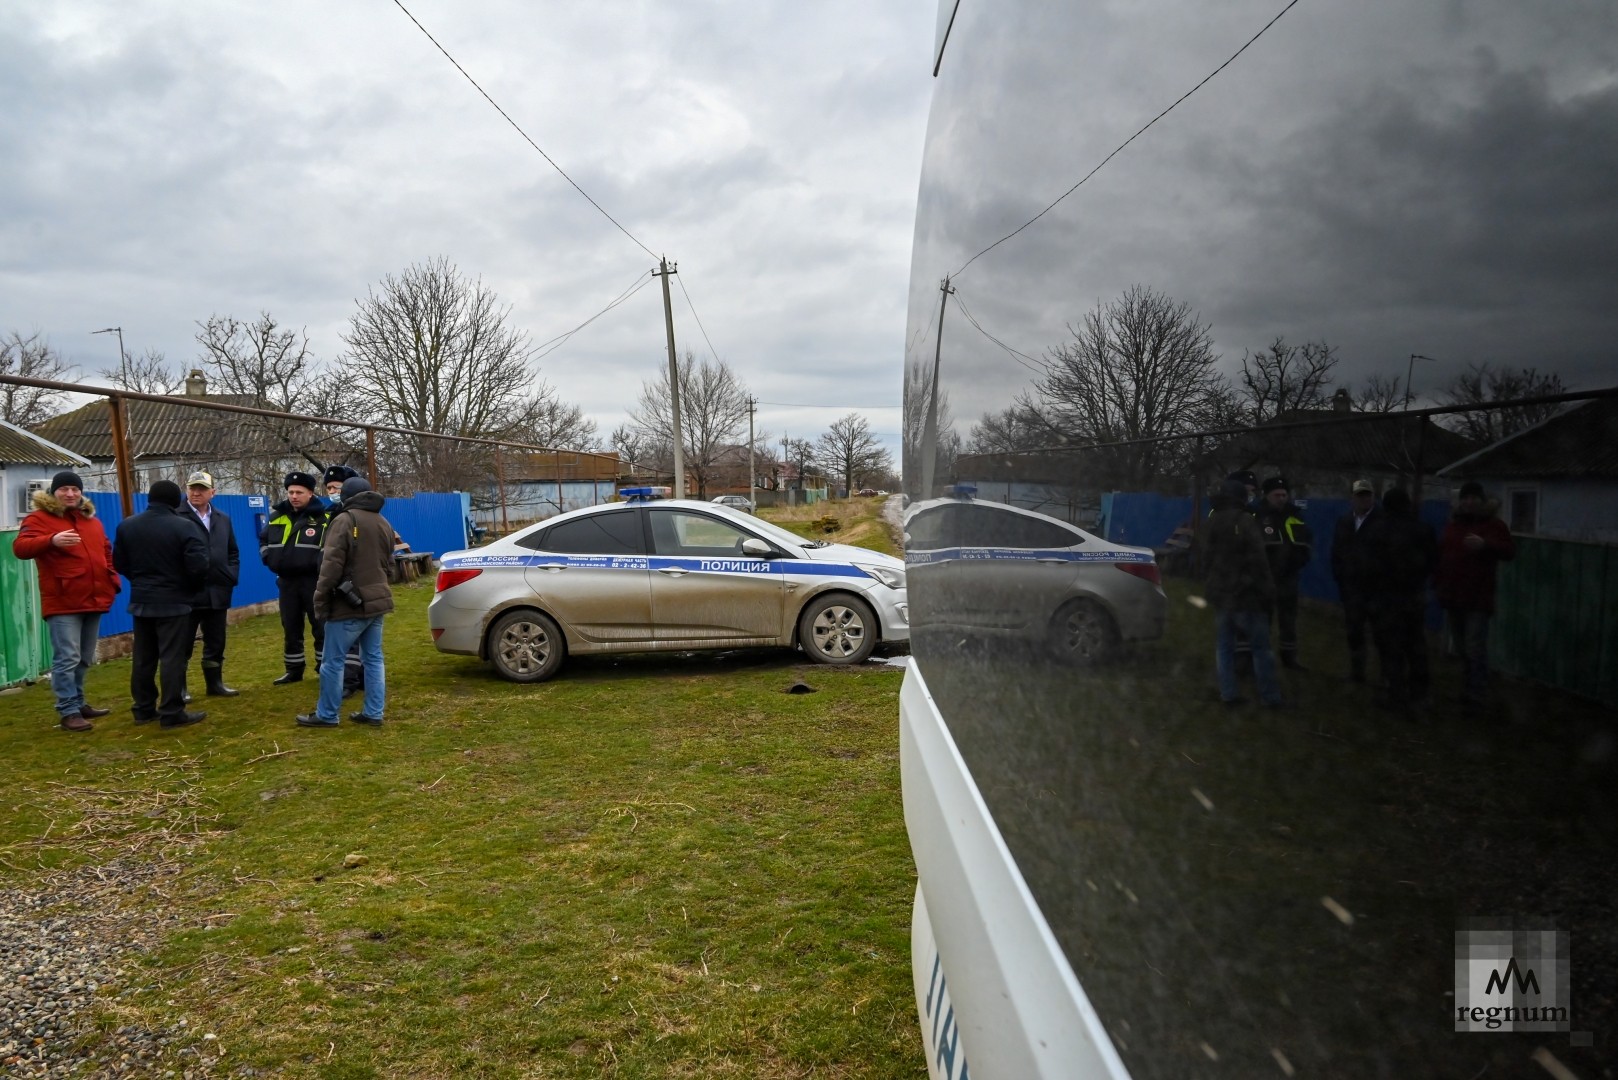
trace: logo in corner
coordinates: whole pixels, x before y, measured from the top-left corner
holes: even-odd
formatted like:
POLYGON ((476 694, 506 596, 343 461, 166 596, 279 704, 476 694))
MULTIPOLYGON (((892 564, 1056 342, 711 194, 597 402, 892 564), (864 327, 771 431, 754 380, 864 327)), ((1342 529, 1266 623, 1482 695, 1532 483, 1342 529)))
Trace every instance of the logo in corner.
POLYGON ((1570 1002, 1569 933, 1556 929, 1552 919, 1474 917, 1461 920, 1455 934, 1455 1029, 1460 1032, 1570 1031, 1570 1002))

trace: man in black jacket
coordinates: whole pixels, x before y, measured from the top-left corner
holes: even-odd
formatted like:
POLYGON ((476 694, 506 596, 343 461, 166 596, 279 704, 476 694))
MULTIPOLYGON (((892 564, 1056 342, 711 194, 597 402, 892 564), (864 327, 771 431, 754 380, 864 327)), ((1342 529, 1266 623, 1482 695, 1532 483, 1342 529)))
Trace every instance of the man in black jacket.
POLYGON ((1430 678, 1424 619, 1427 600, 1427 584, 1437 564, 1437 540, 1433 529, 1416 517, 1410 495, 1396 487, 1384 493, 1381 516, 1361 529, 1369 570, 1368 608, 1385 689, 1377 704, 1399 712, 1420 704, 1428 693, 1430 678))
POLYGON ((130 584, 129 610, 134 622, 131 693, 136 724, 159 719, 163 728, 179 728, 205 719, 206 713, 186 711, 184 706, 185 678, 193 606, 205 586, 209 567, 208 545, 196 524, 182 516, 180 487, 171 480, 159 480, 151 485, 147 509, 117 524, 113 547, 114 566, 130 584))
POLYGON ((1276 608, 1279 658, 1286 668, 1302 669, 1298 656, 1297 615, 1299 600, 1299 575, 1312 557, 1313 545, 1312 531, 1302 517, 1302 511, 1291 499, 1289 482, 1282 476, 1270 476, 1262 482, 1262 498, 1255 512, 1264 540, 1266 555, 1276 587, 1276 608))
POLYGON ((1357 683, 1365 682, 1367 662, 1366 630, 1369 619, 1368 601, 1371 573, 1363 542, 1365 531, 1380 515, 1373 486, 1365 479, 1354 480, 1351 489, 1351 510, 1336 521, 1331 552, 1331 569, 1343 607, 1350 662, 1350 679, 1357 683))
POLYGON ((195 471, 187 478, 187 500, 183 513, 202 528, 209 547, 209 567, 206 585, 192 611, 191 630, 188 637, 187 658, 194 652, 197 629, 201 630, 203 642, 202 668, 207 694, 213 696, 236 696, 240 692, 225 685, 222 676, 228 615, 233 590, 239 579, 240 556, 231 520, 224 511, 211 508, 215 482, 207 471, 195 471))
POLYGON ((265 566, 277 576, 280 615, 284 638, 283 659, 285 672, 273 681, 274 686, 302 681, 307 663, 304 642, 304 621, 309 623, 317 661, 324 647, 324 622, 315 614, 313 598, 329 511, 317 494, 318 482, 309 472, 292 471, 285 478, 286 499, 274 506, 260 541, 260 556, 265 566))

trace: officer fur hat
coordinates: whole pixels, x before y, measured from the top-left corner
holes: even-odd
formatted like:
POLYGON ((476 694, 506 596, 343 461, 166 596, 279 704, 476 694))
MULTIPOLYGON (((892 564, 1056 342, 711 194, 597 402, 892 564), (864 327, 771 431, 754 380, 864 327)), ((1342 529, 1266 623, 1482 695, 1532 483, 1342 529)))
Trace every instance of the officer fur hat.
POLYGON ((294 486, 302 487, 313 493, 318 489, 318 482, 314 476, 306 472, 298 471, 292 471, 287 474, 284 483, 284 488, 290 488, 294 486))
POLYGON ((1284 476, 1274 475, 1264 479, 1261 486, 1261 492, 1266 495, 1273 491, 1278 490, 1290 491, 1290 485, 1284 476))
POLYGON ((1250 470, 1238 470, 1228 474, 1226 480, 1239 482, 1246 488, 1250 488, 1259 486, 1254 472, 1250 470))
POLYGON ((342 483, 349 479, 359 475, 356 470, 346 465, 332 465, 325 470, 322 480, 322 484, 342 483))

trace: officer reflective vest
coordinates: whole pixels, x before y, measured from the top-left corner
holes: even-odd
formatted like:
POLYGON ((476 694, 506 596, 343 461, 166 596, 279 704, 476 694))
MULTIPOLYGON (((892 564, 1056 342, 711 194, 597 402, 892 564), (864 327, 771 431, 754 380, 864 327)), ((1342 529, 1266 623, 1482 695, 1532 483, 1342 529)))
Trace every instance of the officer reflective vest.
POLYGON ((260 554, 265 566, 280 577, 317 575, 326 528, 329 522, 329 510, 322 500, 315 496, 303 510, 295 511, 287 500, 277 504, 261 538, 260 554))

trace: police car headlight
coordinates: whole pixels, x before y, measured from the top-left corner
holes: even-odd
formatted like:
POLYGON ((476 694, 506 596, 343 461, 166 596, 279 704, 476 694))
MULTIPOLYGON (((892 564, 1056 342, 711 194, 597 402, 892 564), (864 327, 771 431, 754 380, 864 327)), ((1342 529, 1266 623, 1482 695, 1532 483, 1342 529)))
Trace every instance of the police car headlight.
POLYGON ((889 588, 896 589, 903 589, 906 584, 904 572, 886 566, 855 563, 856 567, 889 588))

